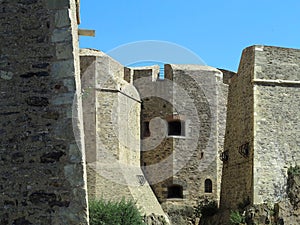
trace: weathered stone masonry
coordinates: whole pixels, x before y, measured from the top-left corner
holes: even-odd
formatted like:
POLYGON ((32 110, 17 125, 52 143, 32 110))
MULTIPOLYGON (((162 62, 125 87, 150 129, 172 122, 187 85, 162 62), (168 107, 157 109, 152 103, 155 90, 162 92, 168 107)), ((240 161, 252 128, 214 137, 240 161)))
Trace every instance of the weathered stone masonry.
MULTIPOLYGON (((300 59, 300 50, 266 46, 253 46, 244 50, 238 73, 231 79, 229 92, 225 148, 228 152, 229 157, 223 168, 221 206, 225 208, 236 208, 238 204, 248 199, 254 204, 284 202, 287 198, 287 171, 290 166, 299 165, 300 157, 299 152, 300 148, 299 141, 299 122, 300 116, 299 111, 300 59)), ((290 218, 293 223, 297 221, 290 218)))
POLYGON ((299 115, 300 102, 300 50, 265 46, 251 46, 243 51, 238 73, 198 65, 165 65, 165 80, 158 79, 159 67, 126 68, 100 51, 82 50, 79 58, 78 38, 79 0, 0 0, 0 196, 0 224, 88 224, 87 196, 94 198, 119 199, 123 197, 134 200, 144 213, 165 216, 165 211, 182 224, 189 223, 185 217, 178 220, 180 209, 193 208, 202 197, 220 200, 221 209, 235 209, 239 203, 278 203, 278 211, 286 223, 299 223, 299 210, 293 208, 287 194, 287 169, 300 163, 299 115), (189 143, 194 137, 198 140, 189 143))
POLYGON ((109 200, 119 200, 123 198, 130 199, 136 202, 137 206, 147 215, 154 214, 159 216, 163 216, 168 220, 150 187, 140 167, 140 116, 141 102, 139 94, 131 82, 133 81, 130 70, 100 51, 84 49, 82 49, 80 54, 82 86, 84 91, 81 96, 84 110, 84 123, 86 147, 88 179, 88 193, 91 198, 103 198, 109 200))
POLYGON ((224 154, 223 172, 221 186, 221 206, 224 207, 235 208, 238 202, 243 202, 245 198, 251 198, 252 182, 252 171, 253 155, 250 151, 248 156, 244 156, 239 153, 239 147, 247 143, 251 146, 253 146, 253 99, 251 77, 251 73, 253 73, 254 58, 253 53, 250 49, 245 49, 243 52, 238 72, 238 75, 233 76, 230 81, 228 97, 227 114, 225 139, 223 156, 224 154), (238 186, 236 182, 240 184, 238 186))
MULTIPOLYGON (((181 212, 188 207, 192 211, 200 198, 219 199, 222 162, 217 156, 223 151, 226 113, 227 90, 228 86, 223 83, 222 74, 219 70, 207 66, 187 65, 165 65, 165 80, 159 80, 155 67, 133 68, 133 79, 143 101, 141 121, 142 131, 142 141, 141 164, 146 177, 165 211, 172 214, 177 210, 176 217, 180 216, 181 212)), ((172 218, 174 223, 186 224, 188 218, 172 218)), ((183 217, 188 215, 181 215, 183 217)))
POLYGON ((1 0, 0 45, 0 165, 0 224, 88 224, 84 161, 84 152, 83 137, 80 110, 81 105, 75 94, 80 92, 80 87, 76 8, 75 1, 63 0, 56 1, 44 0, 1 0), (76 132, 76 137, 73 131, 73 127, 76 132))
POLYGON ((277 202, 287 197, 286 195, 287 169, 291 166, 299 165, 300 161, 300 126, 299 128, 300 115, 299 111, 300 107, 300 50, 263 46, 254 46, 255 56, 255 60, 253 81, 254 87, 254 129, 254 161, 253 165, 254 187, 254 195, 253 199, 254 203, 261 203, 265 201, 277 202))

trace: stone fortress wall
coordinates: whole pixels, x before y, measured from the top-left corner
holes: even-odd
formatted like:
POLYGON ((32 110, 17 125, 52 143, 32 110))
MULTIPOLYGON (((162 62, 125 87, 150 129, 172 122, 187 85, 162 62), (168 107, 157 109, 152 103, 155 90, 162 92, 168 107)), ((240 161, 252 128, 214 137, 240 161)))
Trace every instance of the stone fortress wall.
POLYGON ((261 203, 265 201, 278 202, 286 197, 287 173, 288 167, 300 164, 300 128, 299 123, 300 119, 300 115, 299 111, 300 107, 300 53, 299 49, 292 49, 264 46, 256 46, 252 48, 255 53, 254 72, 253 76, 254 114, 254 149, 253 175, 254 179, 253 184, 254 188, 253 203, 261 203))
POLYGON ((200 199, 205 197, 218 201, 220 193, 220 186, 222 161, 218 159, 223 149, 226 115, 226 106, 228 85, 224 84, 222 74, 219 70, 207 66, 185 65, 165 65, 165 79, 158 79, 157 67, 133 68, 134 84, 139 92, 142 100, 141 120, 142 132, 141 164, 146 177, 150 183, 155 194, 166 212, 173 210, 174 203, 177 208, 195 207, 200 199))
POLYGON ((82 49, 80 52, 81 74, 83 92, 81 96, 84 110, 83 113, 85 135, 87 167, 88 193, 90 198, 103 198, 107 200, 119 200, 124 197, 129 200, 133 200, 142 211, 147 215, 153 214, 167 218, 150 187, 140 167, 140 116, 141 100, 138 93, 130 81, 133 81, 130 71, 119 63, 103 53, 95 50, 82 49), (125 81, 127 73, 129 72, 129 82, 125 81))
POLYGON ((299 152, 300 148, 299 141, 299 115, 300 57, 300 50, 267 46, 250 46, 243 51, 242 57, 238 73, 230 79, 225 141, 225 150, 229 156, 223 167, 221 202, 221 208, 233 208, 248 199, 252 204, 273 203, 284 201, 287 197, 287 172, 289 167, 299 165, 299 152))
POLYGON ((234 209, 238 204, 247 200, 254 204, 266 202, 274 203, 286 199, 287 171, 290 166, 299 165, 299 144, 300 50, 266 46, 251 46, 243 51, 238 73, 203 66, 189 65, 165 65, 165 80, 158 79, 159 68, 155 66, 142 68, 126 68, 100 51, 82 49, 79 56, 78 38, 79 0, 2 0, 1 5, 0 48, 0 135, 0 189, 2 196, 0 200, 0 224, 88 224, 87 196, 110 199, 119 199, 123 197, 136 201, 145 213, 166 216, 162 208, 168 213, 173 204, 193 207, 202 196, 219 200, 222 209, 234 209))
POLYGON ((245 49, 242 55, 237 75, 234 75, 230 80, 228 95, 227 114, 225 139, 223 157, 223 170, 221 186, 221 206, 224 208, 235 208, 238 202, 242 202, 246 199, 251 197, 251 192, 253 183, 252 174, 253 154, 249 152, 246 156, 239 153, 239 147, 248 144, 250 149, 253 144, 253 90, 251 82, 252 65, 254 65, 253 54, 249 49, 245 49), (237 181, 240 185, 235 185, 237 181), (228 121, 232 121, 229 124, 228 121))
POLYGON ((199 197, 207 196, 218 201, 220 193, 220 184, 222 163, 219 159, 219 155, 223 150, 223 141, 225 130, 226 112, 227 92, 228 86, 223 83, 223 74, 217 69, 207 66, 183 65, 170 65, 170 70, 172 79, 174 83, 179 85, 185 90, 190 98, 183 98, 180 92, 174 91, 174 105, 177 106, 184 104, 183 111, 178 114, 188 114, 185 119, 186 127, 186 138, 192 138, 192 141, 188 141, 183 147, 179 138, 179 143, 175 145, 174 152, 174 164, 178 165, 183 158, 187 154, 191 156, 187 161, 183 168, 175 168, 179 172, 174 176, 178 179, 186 180, 187 186, 189 203, 195 204, 199 197), (208 187, 207 181, 211 182, 211 191, 208 187), (189 106, 194 104, 194 109, 189 106), (196 109, 196 113, 190 111, 196 109), (196 140, 197 144, 193 145, 196 140))
POLYGON ((80 82, 78 38, 76 7, 75 1, 65 0, 2 0, 1 4, 0 45, 0 146, 0 190, 1 194, 0 203, 0 224, 88 224, 84 145, 82 123, 82 110, 80 101, 77 97, 81 91, 80 82))

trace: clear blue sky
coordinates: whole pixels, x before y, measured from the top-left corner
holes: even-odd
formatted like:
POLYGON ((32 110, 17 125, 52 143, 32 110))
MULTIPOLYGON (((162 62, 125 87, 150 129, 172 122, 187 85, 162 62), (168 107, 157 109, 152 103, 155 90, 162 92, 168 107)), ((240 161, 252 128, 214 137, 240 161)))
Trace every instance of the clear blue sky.
POLYGON ((106 52, 118 46, 132 42, 146 40, 161 40, 175 43, 191 50, 201 57, 207 65, 236 71, 239 63, 241 52, 245 47, 255 44, 271 45, 294 48, 300 48, 300 0, 205 0, 137 0, 81 0, 81 29, 96 29, 96 37, 80 37, 80 47, 94 48, 106 52))

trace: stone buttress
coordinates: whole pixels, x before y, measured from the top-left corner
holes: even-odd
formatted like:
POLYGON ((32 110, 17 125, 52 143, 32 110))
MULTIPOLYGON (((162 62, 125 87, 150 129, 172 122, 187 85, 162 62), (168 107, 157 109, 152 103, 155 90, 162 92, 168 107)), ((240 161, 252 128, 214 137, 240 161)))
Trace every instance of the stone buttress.
POLYGON ((81 77, 83 85, 83 91, 82 96, 85 134, 86 152, 88 179, 88 191, 90 198, 103 198, 107 200, 120 200, 122 197, 136 201, 137 206, 141 208, 143 213, 147 215, 153 214, 160 215, 165 215, 149 185, 140 167, 140 112, 141 102, 140 97, 134 86, 130 82, 130 71, 119 63, 103 53, 99 51, 82 49, 80 58, 81 64, 81 77))

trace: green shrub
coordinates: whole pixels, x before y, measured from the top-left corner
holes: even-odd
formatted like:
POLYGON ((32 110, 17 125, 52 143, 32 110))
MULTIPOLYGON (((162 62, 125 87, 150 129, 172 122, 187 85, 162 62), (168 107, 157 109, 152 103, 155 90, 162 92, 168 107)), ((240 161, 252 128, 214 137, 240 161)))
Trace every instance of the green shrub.
POLYGON ((133 201, 127 201, 126 202, 124 198, 120 201, 116 202, 110 201, 106 201, 102 199, 98 200, 89 200, 89 211, 90 225, 146 225, 143 221, 143 217, 133 201))
POLYGON ((288 175, 300 175, 300 166, 296 165, 295 167, 290 166, 288 169, 288 175))
POLYGON ((231 211, 230 218, 230 224, 235 225, 237 225, 244 222, 244 216, 241 215, 239 211, 231 211))
POLYGON ((218 205, 216 201, 214 200, 204 199, 199 202, 197 208, 196 206, 195 213, 196 217, 210 217, 214 215, 218 212, 218 205))

